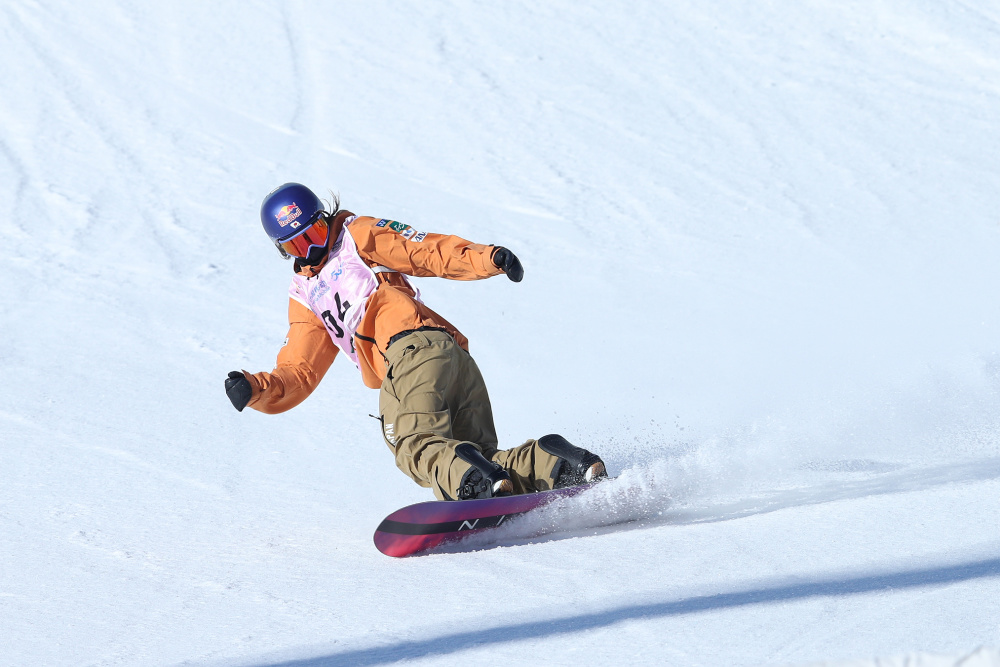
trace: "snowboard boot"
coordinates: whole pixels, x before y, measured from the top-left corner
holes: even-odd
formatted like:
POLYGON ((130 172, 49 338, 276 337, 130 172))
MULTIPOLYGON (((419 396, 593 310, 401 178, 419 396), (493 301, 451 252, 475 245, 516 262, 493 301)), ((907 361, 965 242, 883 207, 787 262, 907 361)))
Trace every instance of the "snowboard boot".
POLYGON ((481 499, 513 495, 513 484, 509 475, 501 466, 486 459, 478 449, 469 443, 461 443, 455 449, 455 455, 472 466, 463 476, 460 484, 458 500, 481 499))
POLYGON ((586 450, 573 445, 560 435, 553 434, 544 436, 538 440, 539 447, 546 452, 561 459, 562 463, 552 488, 557 489, 592 483, 607 477, 606 467, 600 457, 586 450))

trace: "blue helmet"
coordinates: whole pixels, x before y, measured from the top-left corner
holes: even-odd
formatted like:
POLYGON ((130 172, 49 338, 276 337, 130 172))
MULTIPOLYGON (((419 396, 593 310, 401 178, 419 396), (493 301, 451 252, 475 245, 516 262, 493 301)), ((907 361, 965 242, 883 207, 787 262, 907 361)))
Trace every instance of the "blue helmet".
POLYGON ((301 232, 303 227, 313 222, 325 212, 325 207, 317 196, 306 186, 296 183, 285 183, 272 191, 264 198, 260 211, 262 225, 269 238, 280 248, 280 243, 301 232))

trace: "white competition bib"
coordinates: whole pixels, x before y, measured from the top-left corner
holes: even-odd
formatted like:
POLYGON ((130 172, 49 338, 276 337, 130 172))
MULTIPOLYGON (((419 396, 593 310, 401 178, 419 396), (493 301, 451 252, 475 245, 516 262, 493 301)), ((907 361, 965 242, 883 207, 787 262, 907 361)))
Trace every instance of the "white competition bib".
POLYGON ((309 278, 296 274, 293 278, 289 293, 291 298, 301 303, 317 315, 324 324, 334 344, 358 366, 358 358, 354 343, 354 337, 363 318, 368 300, 378 287, 377 272, 390 271, 382 267, 370 268, 359 256, 355 242, 346 227, 355 219, 351 218, 346 221, 340 237, 330 251, 329 259, 323 268, 316 276, 309 278))

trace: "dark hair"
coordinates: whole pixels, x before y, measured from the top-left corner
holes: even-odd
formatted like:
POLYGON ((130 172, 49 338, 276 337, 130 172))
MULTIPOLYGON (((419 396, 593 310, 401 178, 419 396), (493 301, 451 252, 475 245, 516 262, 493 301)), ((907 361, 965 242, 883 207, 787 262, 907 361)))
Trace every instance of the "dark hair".
POLYGON ((331 201, 321 200, 328 210, 325 214, 327 218, 333 218, 340 210, 340 198, 339 194, 335 193, 331 190, 329 191, 331 199, 331 201))

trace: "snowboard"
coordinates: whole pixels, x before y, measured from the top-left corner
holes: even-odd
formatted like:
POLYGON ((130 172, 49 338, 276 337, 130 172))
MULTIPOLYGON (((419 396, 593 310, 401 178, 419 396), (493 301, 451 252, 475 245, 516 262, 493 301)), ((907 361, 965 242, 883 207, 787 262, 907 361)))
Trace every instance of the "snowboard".
POLYGON ((392 513, 383 520, 374 533, 374 542, 379 551, 391 557, 404 557, 421 553, 443 544, 460 539, 468 535, 494 529, 507 523, 513 518, 550 504, 559 499, 574 496, 594 486, 594 484, 586 484, 562 489, 487 499, 450 501, 429 501, 407 506, 392 513))

